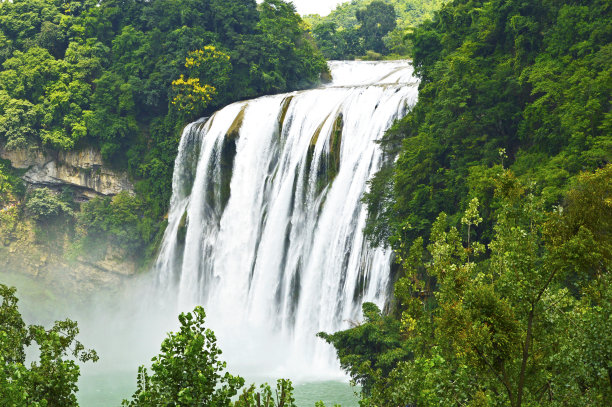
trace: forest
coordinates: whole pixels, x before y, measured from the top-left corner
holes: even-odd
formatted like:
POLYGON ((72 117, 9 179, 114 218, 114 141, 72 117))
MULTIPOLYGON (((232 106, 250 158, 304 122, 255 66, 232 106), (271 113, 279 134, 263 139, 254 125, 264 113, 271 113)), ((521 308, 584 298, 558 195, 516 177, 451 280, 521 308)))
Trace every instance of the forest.
POLYGON ((361 0, 353 0, 338 5, 329 15, 322 17, 316 14, 304 16, 304 20, 311 25, 313 37, 318 47, 327 59, 351 59, 355 58, 366 59, 396 59, 402 57, 408 57, 411 51, 411 44, 408 34, 420 23, 433 17, 433 13, 444 3, 440 0, 387 0, 383 1, 361 0))
MULTIPOLYGON (((136 181, 136 194, 93 199, 77 210, 68 190, 58 195, 42 189, 28 193, 15 170, 0 160, 0 228, 10 228, 22 210, 40 224, 75 222, 80 247, 92 247, 107 239, 151 258, 162 234, 170 197, 173 165, 181 129, 190 122, 236 100, 315 86, 327 74, 326 59, 410 56, 420 82, 418 104, 402 119, 395 122, 380 143, 386 162, 370 183, 363 200, 369 211, 365 232, 370 245, 393 250, 393 296, 385 307, 364 303, 362 320, 349 330, 317 334, 335 348, 341 366, 361 389, 359 406, 610 406, 612 399, 612 5, 606 0, 553 0, 353 1, 340 6, 328 16, 298 17, 293 6, 280 0, 235 0, 65 2, 61 0, 16 0, 0 2, 0 140, 10 150, 36 145, 55 150, 71 150, 87 144, 99 147, 107 164, 126 169, 136 181), (10 204, 24 198, 24 208, 10 204)), ((225 372, 214 334, 205 325, 205 310, 181 314, 179 331, 168 335, 150 369, 140 368, 135 395, 123 405, 294 406, 291 383, 281 379, 276 386, 244 387, 244 379, 225 372)), ((72 320, 58 321, 51 329, 26 325, 18 311, 15 290, 0 284, 0 398, 16 406, 76 405, 77 361, 94 361, 98 355, 77 341, 78 328, 72 320), (36 342, 41 348, 41 360, 26 368, 24 350, 36 342)))

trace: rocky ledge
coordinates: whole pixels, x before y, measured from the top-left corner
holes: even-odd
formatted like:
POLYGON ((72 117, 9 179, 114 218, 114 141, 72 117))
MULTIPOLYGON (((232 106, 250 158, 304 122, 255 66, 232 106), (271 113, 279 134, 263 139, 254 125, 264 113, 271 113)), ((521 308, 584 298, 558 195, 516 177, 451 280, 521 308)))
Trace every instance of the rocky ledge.
POLYGON ((45 186, 55 188, 63 186, 70 186, 76 189, 86 198, 91 198, 100 195, 115 195, 122 191, 133 192, 134 188, 128 177, 127 173, 114 170, 104 166, 100 152, 93 148, 86 148, 78 151, 58 152, 49 152, 37 147, 32 147, 27 149, 9 150, 0 145, 0 158, 9 160, 14 168, 27 170, 22 177, 25 182, 36 187, 45 186))

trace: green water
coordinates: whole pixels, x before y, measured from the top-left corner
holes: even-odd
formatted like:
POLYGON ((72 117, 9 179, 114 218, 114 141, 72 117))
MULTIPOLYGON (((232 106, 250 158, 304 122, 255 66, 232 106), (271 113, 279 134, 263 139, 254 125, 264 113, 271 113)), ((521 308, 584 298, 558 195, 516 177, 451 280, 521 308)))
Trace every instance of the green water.
MULTIPOLYGON (((119 406, 122 399, 129 398, 135 389, 136 371, 123 371, 121 372, 91 373, 84 372, 79 381, 79 387, 78 400, 81 407, 100 407, 119 406)), ((354 393, 355 389, 346 383, 335 381, 322 381, 320 382, 294 383, 294 396, 297 407, 313 407, 316 401, 322 400, 328 407, 338 403, 344 407, 358 407, 358 398, 354 393)))

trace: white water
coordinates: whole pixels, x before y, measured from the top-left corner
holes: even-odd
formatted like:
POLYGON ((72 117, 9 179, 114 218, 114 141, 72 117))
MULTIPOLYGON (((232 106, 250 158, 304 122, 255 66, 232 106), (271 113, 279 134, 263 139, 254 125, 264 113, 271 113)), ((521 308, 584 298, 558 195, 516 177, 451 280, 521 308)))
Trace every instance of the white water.
POLYGON ((381 166, 381 153, 375 141, 416 102, 418 85, 408 61, 388 62, 330 62, 334 82, 321 88, 236 103, 217 112, 209 119, 190 124, 184 131, 176 160, 169 222, 156 266, 160 285, 181 310, 191 310, 195 304, 204 304, 210 324, 216 332, 229 365, 243 374, 321 379, 339 374, 331 347, 315 336, 318 331, 332 332, 349 327, 352 322, 360 319, 361 304, 367 300, 383 306, 389 293, 390 252, 369 248, 362 233, 367 213, 361 200, 368 181, 381 166), (341 143, 334 135, 341 129, 341 143))

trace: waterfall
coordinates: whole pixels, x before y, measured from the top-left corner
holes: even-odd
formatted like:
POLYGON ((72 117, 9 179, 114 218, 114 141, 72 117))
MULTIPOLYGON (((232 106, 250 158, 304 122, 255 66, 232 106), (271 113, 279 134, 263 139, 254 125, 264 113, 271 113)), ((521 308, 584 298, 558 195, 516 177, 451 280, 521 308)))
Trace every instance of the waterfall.
POLYGON ((252 363, 254 369, 260 369, 264 359, 273 370, 288 366, 319 373, 333 366, 333 349, 315 336, 318 331, 331 332, 346 328, 361 317, 361 305, 365 300, 383 305, 390 291, 390 251, 369 247, 362 234, 367 212, 361 201, 369 180, 381 166, 382 154, 376 143, 396 119, 404 115, 416 102, 418 85, 409 62, 338 62, 330 62, 333 82, 317 89, 264 97, 227 106, 210 117, 188 125, 183 132, 175 165, 172 197, 167 227, 156 266, 160 286, 175 300, 181 310, 191 309, 196 303, 204 305, 210 322, 222 342, 227 342, 226 359, 252 363))

